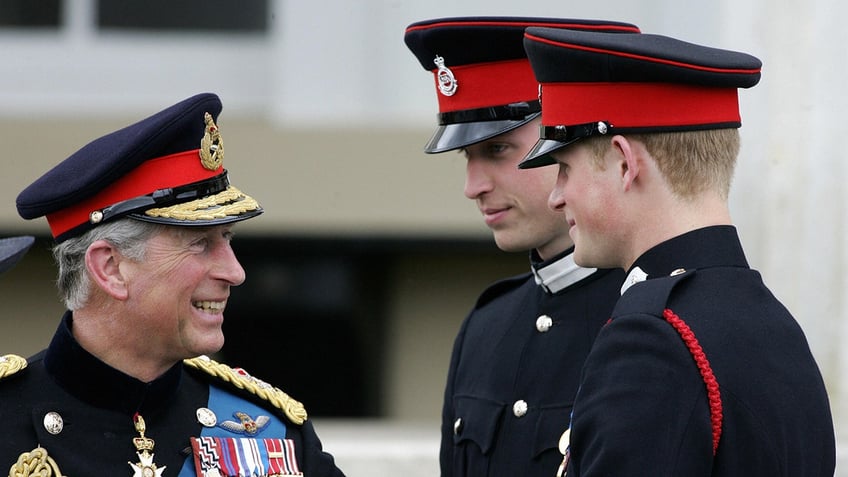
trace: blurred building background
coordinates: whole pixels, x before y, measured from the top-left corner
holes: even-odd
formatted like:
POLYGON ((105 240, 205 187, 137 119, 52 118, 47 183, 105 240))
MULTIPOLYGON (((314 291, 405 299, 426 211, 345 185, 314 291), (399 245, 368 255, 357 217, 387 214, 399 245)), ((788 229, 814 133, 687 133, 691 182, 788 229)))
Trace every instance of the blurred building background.
MULTIPOLYGON (((762 83, 741 93, 743 149, 731 198, 734 217, 752 264, 802 324, 827 381, 840 442, 848 439, 848 304, 846 300, 846 156, 841 142, 848 130, 840 114, 847 109, 848 35, 840 23, 848 7, 838 0, 681 2, 670 0, 613 0, 606 2, 471 0, 378 0, 313 2, 308 0, 121 0, 2 0, 0 8, 0 138, 0 235, 33 234, 40 239, 20 265, 0 279, 0 296, 8 308, 0 318, 0 353, 30 354, 46 346, 62 311, 55 290, 46 221, 25 222, 17 216, 13 201, 23 187, 90 140, 124 126, 200 91, 218 92, 225 106, 218 122, 227 145, 226 163, 235 184, 261 201, 267 213, 238 227, 235 246, 248 275, 247 283, 234 290, 227 311, 227 343, 220 358, 271 381, 305 403, 325 444, 349 475, 436 475, 441 395, 453 336, 480 291, 497 278, 527 271, 527 256, 498 252, 473 203, 463 197, 464 159, 460 154, 426 156, 420 151, 435 124, 436 104, 432 82, 403 44, 403 28, 417 20, 460 15, 516 15, 599 18, 637 23, 643 31, 755 54, 764 61, 762 83)), ((840 448, 840 471, 848 476, 847 453, 840 448)))

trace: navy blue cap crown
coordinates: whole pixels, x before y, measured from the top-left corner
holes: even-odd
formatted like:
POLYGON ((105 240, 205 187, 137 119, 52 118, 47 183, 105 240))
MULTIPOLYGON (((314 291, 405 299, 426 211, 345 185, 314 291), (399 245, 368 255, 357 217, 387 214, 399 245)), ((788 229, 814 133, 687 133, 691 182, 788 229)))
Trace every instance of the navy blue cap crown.
POLYGON ((540 27, 594 31, 639 33, 638 27, 628 23, 599 20, 532 17, 515 17, 485 16, 483 17, 454 17, 433 19, 412 23, 406 29, 404 39, 406 44, 425 70, 432 71, 435 67, 433 60, 437 56, 445 57, 445 65, 450 67, 527 58, 522 41, 525 29, 532 27, 540 27))
POLYGON ((46 173, 21 192, 17 199, 17 210, 25 220, 46 216, 54 236, 59 242, 82 233, 97 225, 127 215, 140 220, 176 225, 198 226, 232 222, 259 215, 263 211, 256 201, 230 186, 226 171, 223 167, 223 141, 215 122, 222 109, 219 97, 209 92, 191 97, 138 122, 90 142, 46 173))
POLYGON ((532 26, 626 33, 638 33, 639 29, 632 24, 608 21, 527 17, 455 17, 429 20, 411 24, 406 28, 404 41, 424 69, 433 73, 439 106, 438 129, 425 147, 425 152, 434 153, 460 148, 506 132, 528 122, 537 117, 540 111, 537 83, 530 68, 522 41, 525 29, 532 26))
POLYGON ((753 87, 760 79, 762 63, 749 54, 703 46, 663 36, 646 34, 626 36, 543 28, 528 28, 525 33, 524 45, 535 76, 540 84, 542 111, 541 139, 519 166, 525 169, 554 163, 548 154, 582 137, 593 135, 685 131, 709 129, 736 128, 741 126, 737 89, 753 87))

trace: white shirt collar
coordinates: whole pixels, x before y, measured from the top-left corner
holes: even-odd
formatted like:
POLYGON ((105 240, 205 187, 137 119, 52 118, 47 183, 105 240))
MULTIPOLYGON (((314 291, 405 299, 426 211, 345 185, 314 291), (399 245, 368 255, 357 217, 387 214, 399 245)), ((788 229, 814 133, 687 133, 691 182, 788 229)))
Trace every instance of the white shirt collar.
POLYGON ((535 266, 530 266, 533 273, 537 284, 550 293, 556 293, 585 278, 597 271, 597 268, 584 268, 575 264, 573 257, 573 252, 555 261, 537 269, 535 266))

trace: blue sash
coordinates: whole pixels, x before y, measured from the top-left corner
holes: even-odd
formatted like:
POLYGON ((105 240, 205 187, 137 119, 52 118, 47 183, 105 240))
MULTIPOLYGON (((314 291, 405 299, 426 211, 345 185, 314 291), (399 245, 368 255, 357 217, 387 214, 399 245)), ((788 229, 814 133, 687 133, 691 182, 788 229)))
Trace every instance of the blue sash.
POLYGON ((199 419, 204 426, 200 435, 191 438, 192 455, 187 458, 178 477, 231 477, 262 477, 272 475, 301 475, 294 453, 294 442, 286 438, 286 424, 273 413, 210 384, 208 407, 214 414, 214 420, 199 419))

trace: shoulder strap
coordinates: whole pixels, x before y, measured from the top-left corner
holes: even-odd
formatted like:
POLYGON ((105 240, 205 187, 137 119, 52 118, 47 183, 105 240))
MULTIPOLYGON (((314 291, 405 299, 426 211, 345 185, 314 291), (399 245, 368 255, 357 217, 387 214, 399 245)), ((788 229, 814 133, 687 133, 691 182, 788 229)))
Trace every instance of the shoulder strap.
POLYGON ((27 367, 27 360, 19 355, 9 354, 4 356, 0 356, 0 379, 4 379, 17 373, 27 367))
POLYGON ((666 307, 670 295, 675 286, 696 273, 695 270, 684 271, 680 269, 667 276, 647 279, 634 285, 622 294, 616 305, 612 316, 616 316, 634 311, 661 316, 663 311, 666 307))
POLYGON ((486 288, 479 296, 475 304, 475 308, 479 308, 489 303, 494 299, 519 287, 525 283, 531 276, 529 272, 523 274, 505 278, 497 281, 486 288))
POLYGON ((206 356, 201 356, 183 361, 185 365, 205 372, 209 375, 242 390, 247 391, 268 402, 281 411, 295 424, 302 425, 307 419, 307 413, 302 403, 294 399, 278 388, 271 385, 240 370, 234 369, 224 364, 215 361, 206 356))
POLYGON ((715 455, 720 440, 722 429, 723 410, 719 385, 708 360, 694 333, 684 320, 667 307, 669 296, 676 285, 687 278, 695 274, 695 270, 684 271, 680 270, 673 272, 671 276, 647 280, 637 285, 639 289, 638 293, 624 293, 616 307, 616 310, 637 310, 661 317, 672 326, 679 335, 690 353, 701 375, 705 385, 709 404, 713 443, 713 454, 715 455))

